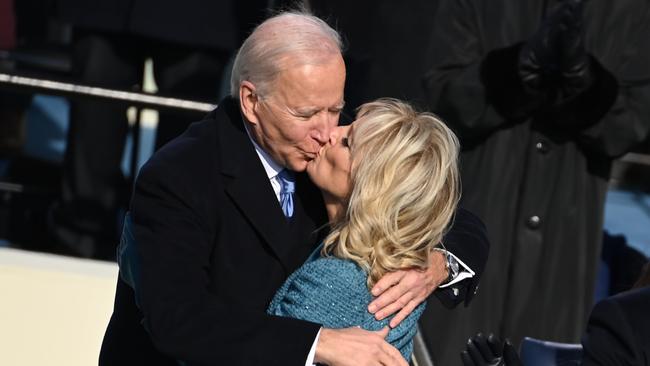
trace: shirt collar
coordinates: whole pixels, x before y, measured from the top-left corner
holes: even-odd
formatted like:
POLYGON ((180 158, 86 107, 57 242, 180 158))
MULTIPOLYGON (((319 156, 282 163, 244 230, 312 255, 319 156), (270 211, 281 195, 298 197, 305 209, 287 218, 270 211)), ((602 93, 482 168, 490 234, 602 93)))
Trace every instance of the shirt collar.
POLYGON ((251 141, 262 164, 269 180, 274 178, 285 168, 279 164, 264 150, 260 147, 250 133, 249 128, 245 120, 244 123, 245 129, 250 140, 251 141))

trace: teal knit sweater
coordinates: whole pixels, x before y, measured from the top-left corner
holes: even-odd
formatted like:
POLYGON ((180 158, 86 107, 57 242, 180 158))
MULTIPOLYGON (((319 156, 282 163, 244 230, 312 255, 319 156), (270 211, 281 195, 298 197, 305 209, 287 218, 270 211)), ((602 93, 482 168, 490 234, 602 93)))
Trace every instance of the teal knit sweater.
MULTIPOLYGON (((277 291, 267 311, 271 315, 296 318, 321 324, 327 328, 344 328, 358 326, 366 330, 377 331, 388 325, 390 318, 380 321, 376 320, 372 314, 367 311, 367 306, 374 299, 366 285, 367 275, 365 271, 352 261, 331 257, 319 257, 319 247, 306 262, 288 278, 281 288, 277 291)), ((391 329, 386 340, 399 350, 406 360, 410 360, 412 349, 412 339, 417 330, 417 321, 424 310, 426 304, 422 303, 403 321, 396 328, 391 329)))

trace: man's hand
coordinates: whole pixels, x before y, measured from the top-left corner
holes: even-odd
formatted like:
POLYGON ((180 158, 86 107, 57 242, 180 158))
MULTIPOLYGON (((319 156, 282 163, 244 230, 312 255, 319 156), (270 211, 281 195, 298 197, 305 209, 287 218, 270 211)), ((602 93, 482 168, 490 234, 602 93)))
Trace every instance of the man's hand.
POLYGON ((443 253, 435 250, 430 257, 430 263, 428 269, 424 271, 414 269, 397 271, 384 275, 373 287, 371 291, 377 298, 369 304, 368 311, 374 314, 376 319, 381 320, 397 312, 398 312, 390 322, 390 327, 394 328, 403 320, 421 303, 447 278, 448 274, 446 267, 446 261, 443 253))
POLYGON ((367 365, 408 366, 408 364, 404 359, 399 351, 384 340, 388 333, 390 328, 386 327, 381 331, 375 332, 367 331, 357 327, 352 328, 338 329, 322 328, 317 345, 314 362, 326 364, 332 366, 360 365, 362 366, 367 365))

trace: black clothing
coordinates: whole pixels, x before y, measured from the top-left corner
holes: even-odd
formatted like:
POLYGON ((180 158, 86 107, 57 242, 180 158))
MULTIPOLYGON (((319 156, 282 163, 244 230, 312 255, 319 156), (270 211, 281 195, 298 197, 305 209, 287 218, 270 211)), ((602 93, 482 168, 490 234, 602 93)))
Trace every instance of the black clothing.
MULTIPOLYGON (((218 1, 192 0, 188 1, 108 0, 85 1, 77 0, 57 0, 57 14, 60 19, 73 25, 74 34, 73 75, 81 84, 123 90, 141 90, 145 59, 152 58, 155 81, 160 95, 213 103, 218 101, 221 85, 225 85, 223 74, 229 59, 260 10, 266 8, 266 1, 254 1, 245 13, 235 1, 218 1)), ((60 201, 52 211, 50 226, 55 240, 72 254, 88 257, 112 259, 119 232, 119 215, 126 206, 130 189, 120 169, 128 128, 125 108, 103 101, 72 101, 71 106, 67 148, 64 163, 63 189, 60 201)), ((200 119, 205 113, 174 110, 159 110, 155 149, 182 133, 188 126, 190 121, 200 119)))
MULTIPOLYGON (((237 102, 226 100, 202 122, 193 125, 180 137, 158 151, 140 171, 131 206, 134 233, 141 259, 141 304, 144 322, 154 346, 167 356, 194 364, 264 364, 275 359, 276 364, 303 364, 319 328, 316 324, 266 315, 266 309, 275 292, 290 273, 300 265, 317 243, 316 229, 325 223, 325 214, 319 192, 300 175, 294 197, 294 232, 285 218, 259 159, 245 131, 237 102)), ((115 303, 127 301, 129 306, 116 308, 108 328, 100 358, 100 364, 136 364, 131 354, 123 351, 132 348, 133 338, 144 339, 145 328, 126 315, 136 307, 132 291, 120 279, 115 303)), ((162 356, 142 342, 143 354, 162 356)))
POLYGON ((216 1, 194 0, 175 1, 137 0, 96 0, 92 1, 76 0, 58 0, 57 7, 58 13, 61 19, 83 29, 89 29, 116 34, 126 34, 195 47, 231 50, 236 48, 239 44, 238 24, 237 19, 234 15, 234 1, 216 1))
POLYGON ((428 69, 427 55, 421 47, 429 43, 430 35, 430 28, 433 21, 438 0, 358 0, 354 1, 338 0, 311 0, 310 3, 315 13, 327 20, 341 33, 346 47, 344 54, 347 69, 346 90, 346 111, 353 115, 355 109, 363 103, 382 97, 392 97, 407 101, 422 109, 426 105, 424 91, 422 87, 422 76, 428 69))
MULTIPOLYGON (((123 281, 118 280, 114 312, 105 336, 100 357, 100 365, 134 365, 183 360, 193 364, 255 365, 260 364, 303 365, 320 325, 295 320, 267 316, 266 310, 275 292, 292 271, 300 266, 320 240, 318 229, 326 223, 326 214, 320 193, 309 181, 304 173, 297 174, 293 219, 286 220, 264 169, 245 130, 238 103, 227 97, 206 119, 193 125, 182 135, 158 151, 141 170, 137 180, 131 207, 135 239, 141 260, 139 297, 142 313, 137 309, 133 292, 123 281)), ((458 297, 449 289, 435 292, 439 299, 449 305, 470 300, 487 256, 487 243, 485 229, 478 219, 461 208, 445 241, 447 248, 478 271, 475 279, 466 282, 458 297)))
POLYGON ((464 150, 461 156, 464 207, 478 214, 488 228, 492 250, 480 290, 472 307, 448 312, 433 301, 422 318, 424 338, 434 350, 436 361, 444 365, 457 364, 466 339, 479 331, 495 330, 517 342, 524 336, 563 342, 578 342, 593 300, 593 288, 602 235, 603 207, 611 160, 627 152, 647 136, 650 125, 650 3, 646 0, 607 1, 593 0, 585 3, 585 47, 593 62, 596 81, 578 97, 559 101, 551 91, 536 92, 524 89, 516 74, 518 50, 537 30, 547 10, 556 1, 534 0, 526 1, 442 0, 434 22, 431 46, 433 62, 427 81, 431 110, 442 117, 459 135, 464 150))
POLYGON ((650 307, 650 288, 646 287, 622 293, 603 300, 595 306, 588 321, 587 330, 582 340, 583 350, 583 366, 601 365, 616 366, 620 365, 633 366, 650 366, 650 318, 647 311, 650 307))

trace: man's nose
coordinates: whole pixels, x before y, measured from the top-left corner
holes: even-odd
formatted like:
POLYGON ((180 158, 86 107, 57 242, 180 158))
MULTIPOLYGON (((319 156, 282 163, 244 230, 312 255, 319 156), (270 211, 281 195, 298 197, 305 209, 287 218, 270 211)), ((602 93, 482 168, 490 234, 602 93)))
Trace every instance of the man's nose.
POLYGON ((325 114, 319 117, 316 127, 314 137, 322 146, 330 141, 331 141, 332 135, 337 133, 338 118, 339 114, 329 113, 323 113, 325 114))

